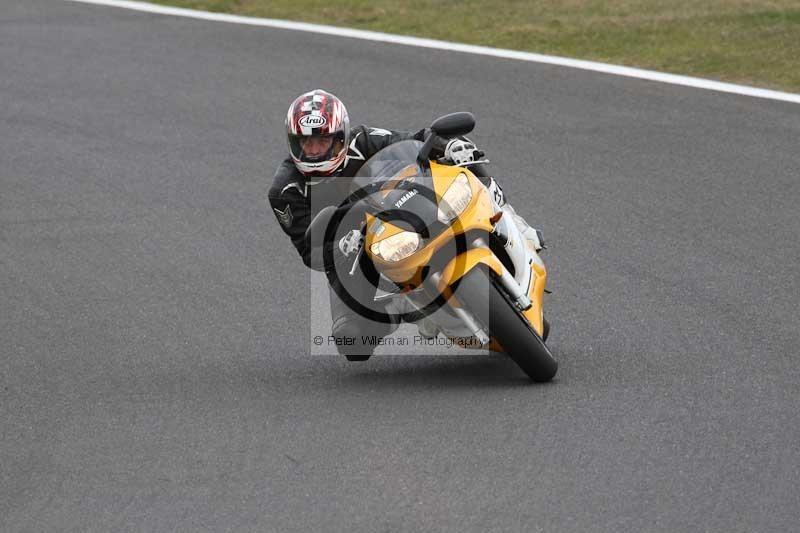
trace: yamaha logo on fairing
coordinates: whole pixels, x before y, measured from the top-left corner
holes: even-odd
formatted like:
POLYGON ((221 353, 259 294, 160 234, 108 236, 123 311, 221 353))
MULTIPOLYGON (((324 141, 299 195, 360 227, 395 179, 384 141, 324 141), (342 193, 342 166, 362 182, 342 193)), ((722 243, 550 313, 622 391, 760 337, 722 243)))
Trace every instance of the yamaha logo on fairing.
POLYGON ((324 126, 328 123, 325 117, 321 115, 306 115, 301 117, 298 123, 301 127, 308 128, 319 128, 324 126))
POLYGON ((418 193, 417 189, 412 189, 412 190, 404 194, 395 204, 396 207, 399 208, 411 198, 416 195, 418 194, 418 193))

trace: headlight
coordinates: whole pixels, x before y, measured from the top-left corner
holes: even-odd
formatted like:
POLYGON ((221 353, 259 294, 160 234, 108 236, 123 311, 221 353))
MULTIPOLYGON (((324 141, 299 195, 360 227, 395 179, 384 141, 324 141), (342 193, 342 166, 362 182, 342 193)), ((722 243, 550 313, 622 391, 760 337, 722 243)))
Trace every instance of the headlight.
POLYGON ((438 211, 438 220, 446 224, 450 222, 460 215, 469 204, 472 199, 472 192, 468 178, 464 173, 460 173, 446 191, 440 200, 438 211))
POLYGON ((379 256, 386 261, 395 262, 405 259, 414 253, 419 247, 420 239, 420 235, 414 232, 404 231, 391 236, 371 245, 371 253, 379 256))

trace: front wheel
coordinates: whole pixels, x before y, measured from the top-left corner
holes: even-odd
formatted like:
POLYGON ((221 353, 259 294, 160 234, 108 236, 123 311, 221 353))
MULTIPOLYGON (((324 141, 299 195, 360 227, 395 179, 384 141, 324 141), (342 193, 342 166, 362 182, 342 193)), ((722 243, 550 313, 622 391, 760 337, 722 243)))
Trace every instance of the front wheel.
POLYGON ((541 338, 500 289, 487 271, 479 267, 473 269, 462 277, 455 296, 487 329, 488 334, 496 339, 506 352, 533 381, 544 382, 551 380, 557 372, 558 364, 541 338))

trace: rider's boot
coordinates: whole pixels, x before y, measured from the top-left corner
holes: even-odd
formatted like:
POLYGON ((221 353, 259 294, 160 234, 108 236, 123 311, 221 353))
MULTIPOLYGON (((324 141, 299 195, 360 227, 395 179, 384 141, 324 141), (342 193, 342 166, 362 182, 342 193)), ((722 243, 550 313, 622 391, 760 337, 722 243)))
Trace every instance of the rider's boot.
POLYGON ((418 331, 421 336, 426 339, 432 339, 436 338, 440 330, 440 329, 436 323, 427 316, 420 320, 416 323, 418 327, 418 331))
POLYGON ((506 201, 501 207, 506 216, 509 216, 513 221, 522 235, 526 240, 531 248, 538 253, 545 248, 544 239, 541 231, 530 226, 522 216, 518 215, 512 206, 506 201))

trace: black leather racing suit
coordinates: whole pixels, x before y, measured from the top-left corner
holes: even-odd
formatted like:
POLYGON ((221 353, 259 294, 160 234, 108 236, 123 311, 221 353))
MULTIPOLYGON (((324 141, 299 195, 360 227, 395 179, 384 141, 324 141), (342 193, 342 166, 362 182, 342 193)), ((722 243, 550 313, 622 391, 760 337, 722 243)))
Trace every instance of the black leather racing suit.
MULTIPOLYGON (((290 238, 306 266, 310 266, 311 251, 304 234, 310 223, 320 210, 329 205, 340 205, 347 195, 340 190, 336 190, 337 177, 347 178, 354 176, 365 162, 380 150, 396 142, 409 139, 424 141, 425 129, 415 133, 382 129, 361 125, 351 129, 351 138, 344 167, 331 178, 308 178, 298 171, 291 158, 286 158, 277 169, 269 193, 270 205, 282 229, 290 238)), ((362 316, 342 301, 333 288, 333 284, 342 287, 340 280, 329 273, 331 314, 332 318, 332 336, 337 339, 337 350, 346 355, 370 355, 375 346, 357 342, 364 336, 381 338, 393 331, 395 325, 375 322, 362 316), (354 344, 339 343, 338 339, 356 339, 354 344)), ((374 295, 376 283, 374 269, 364 268, 362 263, 362 269, 368 282, 360 285, 356 283, 344 289, 358 301, 370 301, 374 295)), ((473 173, 487 186, 493 181, 481 163, 470 167, 473 173)), ((498 197, 498 203, 503 202, 501 189, 495 182, 493 189, 498 197)), ((434 145, 434 154, 443 154, 444 146, 434 145)))
MULTIPOLYGON (((327 205, 339 205, 345 196, 339 191, 325 190, 337 180, 308 178, 298 171, 291 158, 287 158, 278 167, 268 194, 270 205, 282 229, 290 238, 306 266, 310 266, 310 250, 305 238, 305 232, 314 216, 327 205)), ((351 138, 344 167, 332 177, 352 177, 371 156, 392 143, 409 139, 423 140, 424 129, 415 133, 382 129, 361 125, 351 129, 351 138)), ((391 332, 391 324, 378 324, 363 317, 350 308, 331 289, 330 296, 333 337, 359 340, 362 334, 381 337, 391 332)), ((336 343, 339 351, 348 355, 371 353, 372 347, 358 344, 336 343)), ((329 276, 329 282, 333 284, 340 281, 329 276)), ((364 289, 374 294, 374 285, 364 289)))

